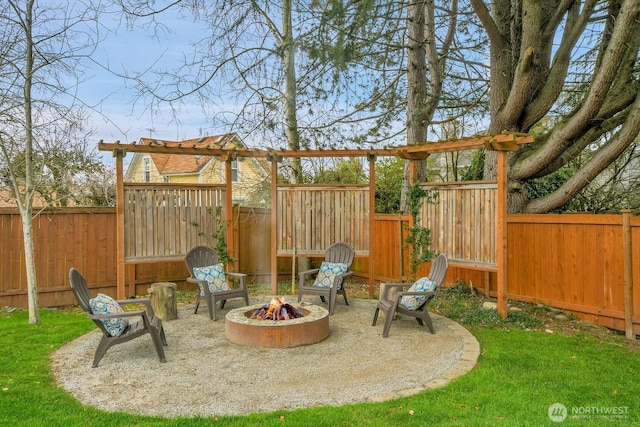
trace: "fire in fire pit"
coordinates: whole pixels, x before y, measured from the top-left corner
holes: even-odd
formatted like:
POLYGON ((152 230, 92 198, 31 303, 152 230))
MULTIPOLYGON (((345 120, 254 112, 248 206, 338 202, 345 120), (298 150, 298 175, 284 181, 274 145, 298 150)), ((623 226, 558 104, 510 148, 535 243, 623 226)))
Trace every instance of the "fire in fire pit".
POLYGON ((299 309, 287 303, 282 298, 273 298, 268 305, 266 304, 255 311, 251 316, 252 319, 267 320, 287 320, 297 318, 304 317, 304 313, 299 309))

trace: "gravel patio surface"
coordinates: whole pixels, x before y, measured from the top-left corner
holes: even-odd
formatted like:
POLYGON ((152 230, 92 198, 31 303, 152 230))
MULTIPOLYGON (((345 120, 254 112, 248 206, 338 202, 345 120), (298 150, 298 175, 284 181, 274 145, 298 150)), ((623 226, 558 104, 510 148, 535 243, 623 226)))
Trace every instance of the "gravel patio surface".
MULTIPOLYGON (((98 328, 58 349, 52 356, 52 370, 58 384, 82 403, 104 410, 169 417, 184 416, 216 416, 268 412, 315 406, 336 406, 359 402, 382 401, 445 385, 453 379, 468 372, 475 366, 480 349, 478 341, 459 324, 438 315, 432 315, 436 335, 432 335, 412 318, 401 316, 393 322, 388 338, 382 338, 383 317, 379 318, 376 326, 371 326, 376 300, 352 299, 348 307, 339 298, 334 315, 330 316, 330 336, 320 343, 284 349, 243 346, 230 343, 225 336, 225 315, 229 310, 243 306, 242 299, 228 300, 224 310, 218 310, 218 321, 209 320, 205 306, 201 306, 198 314, 193 314, 193 304, 178 304, 178 319, 164 322, 168 345, 165 349, 167 363, 159 363, 149 335, 111 347, 96 369, 90 366, 100 337, 98 328)), ((271 297, 251 297, 250 305, 269 302, 271 297)), ((310 296, 302 301, 322 305, 319 298, 310 296)), ((284 299, 293 302, 296 298, 292 296, 284 299)))

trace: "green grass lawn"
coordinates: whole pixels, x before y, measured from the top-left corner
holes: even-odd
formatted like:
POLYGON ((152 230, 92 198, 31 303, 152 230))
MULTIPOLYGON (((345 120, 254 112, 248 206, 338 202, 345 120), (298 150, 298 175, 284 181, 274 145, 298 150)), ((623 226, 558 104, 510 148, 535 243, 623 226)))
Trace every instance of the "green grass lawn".
MULTIPOLYGON (((387 402, 325 407, 217 418, 182 418, 168 419, 119 413, 109 413, 83 406, 54 383, 49 364, 50 355, 55 349, 96 327, 82 313, 72 310, 41 310, 41 325, 29 325, 26 311, 0 314, 0 426, 199 426, 203 425, 272 426, 414 426, 451 425, 474 426, 615 425, 640 425, 640 348, 616 334, 602 334, 595 336, 579 327, 563 328, 571 332, 545 332, 545 309, 533 306, 529 311, 517 312, 504 323, 490 311, 477 309, 479 298, 461 293, 459 289, 444 293, 434 303, 434 309, 466 326, 479 340, 482 350, 476 368, 442 388, 387 402), (569 413, 561 423, 552 422, 548 415, 549 406, 557 403, 564 405, 569 413)), ((415 362, 417 367, 428 363, 429 355, 425 354, 424 360, 415 362)), ((569 319, 574 325, 581 322, 569 319)))

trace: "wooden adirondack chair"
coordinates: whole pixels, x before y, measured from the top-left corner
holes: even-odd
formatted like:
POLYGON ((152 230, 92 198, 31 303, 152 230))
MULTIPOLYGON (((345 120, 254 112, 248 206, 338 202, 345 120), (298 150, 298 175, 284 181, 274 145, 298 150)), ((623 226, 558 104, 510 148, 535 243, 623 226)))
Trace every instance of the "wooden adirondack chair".
POLYGON ((156 351, 161 362, 165 362, 166 360, 163 346, 167 345, 166 339, 161 319, 155 315, 149 299, 141 298, 122 300, 115 300, 100 294, 94 298, 90 295, 86 280, 77 269, 71 268, 69 272, 70 285, 78 303, 88 316, 101 330, 103 335, 94 356, 93 367, 97 367, 99 363, 110 347, 147 334, 151 336, 156 351), (96 307, 95 300, 102 299, 101 306, 106 300, 113 309, 107 310, 112 312, 94 313, 92 306, 96 307), (140 304, 146 306, 144 310, 127 311, 117 310, 121 306, 129 304, 140 304), (119 323, 115 334, 114 329, 109 327, 110 322, 119 323), (112 301, 118 303, 113 305, 112 301))
POLYGON ((242 273, 233 273, 224 271, 224 267, 218 262, 218 255, 213 249, 206 246, 196 246, 189 251, 185 257, 185 262, 191 276, 186 281, 197 284, 199 290, 195 308, 195 313, 197 313, 201 300, 206 299, 208 308, 209 316, 211 320, 216 320, 216 303, 220 300, 220 309, 224 308, 226 300, 234 298, 243 298, 246 305, 249 305, 248 293, 246 279, 247 275, 242 273), (238 287, 230 287, 226 279, 228 277, 238 279, 238 287), (219 279, 219 284, 213 283, 219 279))
POLYGON ((329 314, 334 313, 337 294, 342 294, 344 298, 346 305, 349 305, 346 292, 344 288, 344 279, 354 273, 350 270, 355 254, 354 250, 349 244, 342 242, 332 244, 327 248, 324 261, 320 268, 299 272, 299 279, 298 302, 300 302, 304 294, 320 295, 322 301, 325 302, 325 298, 329 298, 329 314), (315 276, 315 281, 310 285, 306 283, 308 277, 315 276))
POLYGON ((385 321, 382 336, 387 338, 392 321, 397 313, 409 316, 416 318, 419 325, 424 326, 426 325, 431 333, 435 333, 430 315, 427 309, 429 303, 435 295, 440 286, 444 280, 448 269, 448 260, 446 256, 441 254, 433 260, 429 275, 421 282, 428 287, 419 287, 413 286, 418 284, 419 280, 414 283, 386 283, 383 291, 380 297, 375 311, 372 325, 375 326, 377 321, 380 310, 384 311, 385 321), (396 289, 399 291, 392 297, 389 295, 392 294, 391 289, 396 289), (406 291, 401 290, 406 288, 410 289, 406 291), (429 290, 419 290, 421 289, 431 289, 429 290))

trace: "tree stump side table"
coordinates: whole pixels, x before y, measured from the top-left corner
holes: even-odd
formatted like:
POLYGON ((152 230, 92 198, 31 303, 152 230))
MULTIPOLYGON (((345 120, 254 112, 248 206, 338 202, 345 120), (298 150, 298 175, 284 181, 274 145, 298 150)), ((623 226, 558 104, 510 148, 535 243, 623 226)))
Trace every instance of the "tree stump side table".
POLYGON ((157 316, 164 321, 174 320, 178 318, 177 309, 177 284, 170 282, 160 282, 152 284, 148 291, 150 295, 150 300, 154 311, 157 316))

